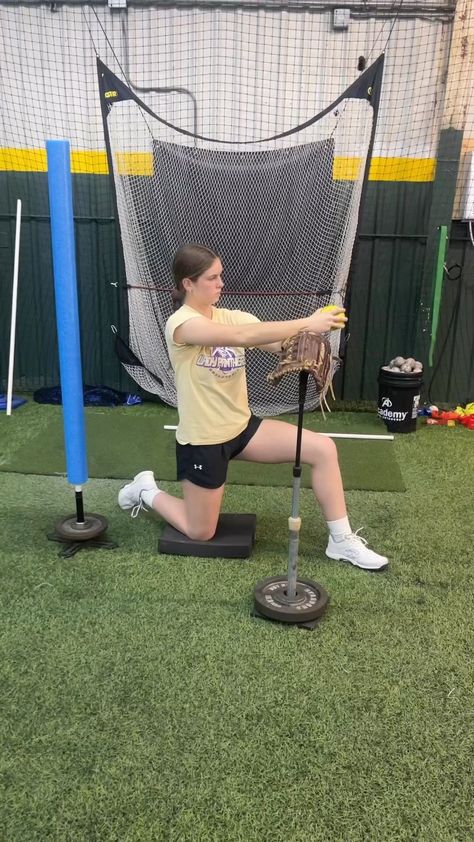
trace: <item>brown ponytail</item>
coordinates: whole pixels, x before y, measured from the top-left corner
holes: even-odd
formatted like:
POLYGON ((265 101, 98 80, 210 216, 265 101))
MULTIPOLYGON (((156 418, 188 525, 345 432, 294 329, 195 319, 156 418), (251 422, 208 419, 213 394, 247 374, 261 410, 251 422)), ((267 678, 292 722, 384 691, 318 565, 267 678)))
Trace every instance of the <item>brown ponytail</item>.
POLYGON ((173 310, 176 311, 182 306, 184 298, 184 290, 175 288, 171 293, 173 305, 173 310))

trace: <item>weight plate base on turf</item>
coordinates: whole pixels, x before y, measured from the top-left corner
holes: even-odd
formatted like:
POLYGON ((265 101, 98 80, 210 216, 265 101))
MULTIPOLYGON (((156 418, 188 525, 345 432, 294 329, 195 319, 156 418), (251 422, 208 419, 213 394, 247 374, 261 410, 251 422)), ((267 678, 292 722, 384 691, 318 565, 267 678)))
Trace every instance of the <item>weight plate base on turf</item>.
POLYGON ((59 557, 64 558, 70 558, 80 551, 86 549, 114 549, 118 547, 118 544, 109 540, 96 540, 92 539, 79 541, 70 541, 67 539, 63 538, 55 533, 52 533, 47 535, 48 540, 54 541, 66 545, 65 548, 58 553, 59 557))
POLYGON ((69 541, 85 541, 96 538, 106 531, 108 524, 106 520, 103 516, 92 513, 85 513, 83 523, 78 522, 76 514, 61 519, 55 525, 55 531, 58 536, 69 541))
MULTIPOLYGON (((286 623, 288 625, 293 625, 302 628, 310 630, 314 630, 319 621, 319 618, 311 621, 302 622, 286 623)), ((280 622, 280 619, 276 620, 269 617, 265 616, 254 608, 253 607, 250 613, 252 618, 268 621, 275 623, 280 622)))
POLYGON ((291 598, 288 595, 288 580, 285 576, 269 577, 257 584, 254 590, 254 611, 263 618, 292 624, 305 625, 319 619, 326 609, 329 599, 327 592, 317 583, 311 580, 297 579, 295 596, 291 598))

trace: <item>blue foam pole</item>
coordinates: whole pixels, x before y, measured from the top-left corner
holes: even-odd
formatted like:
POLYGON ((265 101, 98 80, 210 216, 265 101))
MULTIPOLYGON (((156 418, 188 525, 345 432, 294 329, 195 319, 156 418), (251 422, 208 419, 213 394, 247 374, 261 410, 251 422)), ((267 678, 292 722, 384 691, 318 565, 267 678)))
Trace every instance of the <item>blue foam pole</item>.
POLYGON ((66 462, 68 481, 75 486, 80 486, 88 480, 84 414, 77 287, 71 174, 69 142, 64 140, 48 140, 46 144, 48 168, 48 178, 57 330, 58 339, 66 462))

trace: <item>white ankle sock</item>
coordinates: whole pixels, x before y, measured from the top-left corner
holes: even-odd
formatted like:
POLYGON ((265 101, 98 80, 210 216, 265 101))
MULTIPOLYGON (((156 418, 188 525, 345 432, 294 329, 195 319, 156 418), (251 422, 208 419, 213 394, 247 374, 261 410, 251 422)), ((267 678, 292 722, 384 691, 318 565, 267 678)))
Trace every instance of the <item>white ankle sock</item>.
POLYGON ((150 508, 153 508, 153 501, 157 494, 161 493, 161 490, 157 487, 154 489, 150 489, 146 490, 141 493, 141 498, 146 505, 150 508))
POLYGON ((331 536, 335 541, 339 541, 343 540, 346 535, 351 534, 351 529, 348 516, 332 521, 327 521, 327 525, 331 536))

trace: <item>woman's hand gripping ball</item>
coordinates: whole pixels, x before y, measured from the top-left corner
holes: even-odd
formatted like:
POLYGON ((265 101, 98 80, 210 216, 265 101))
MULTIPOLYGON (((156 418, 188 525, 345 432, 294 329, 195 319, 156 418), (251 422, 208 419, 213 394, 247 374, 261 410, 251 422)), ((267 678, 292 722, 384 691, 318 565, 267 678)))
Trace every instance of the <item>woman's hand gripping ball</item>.
POLYGON ((320 313, 324 313, 328 326, 325 328, 321 328, 321 330, 342 330, 347 322, 346 312, 344 307, 338 307, 337 304, 326 304, 326 307, 322 307, 315 312, 320 313))

